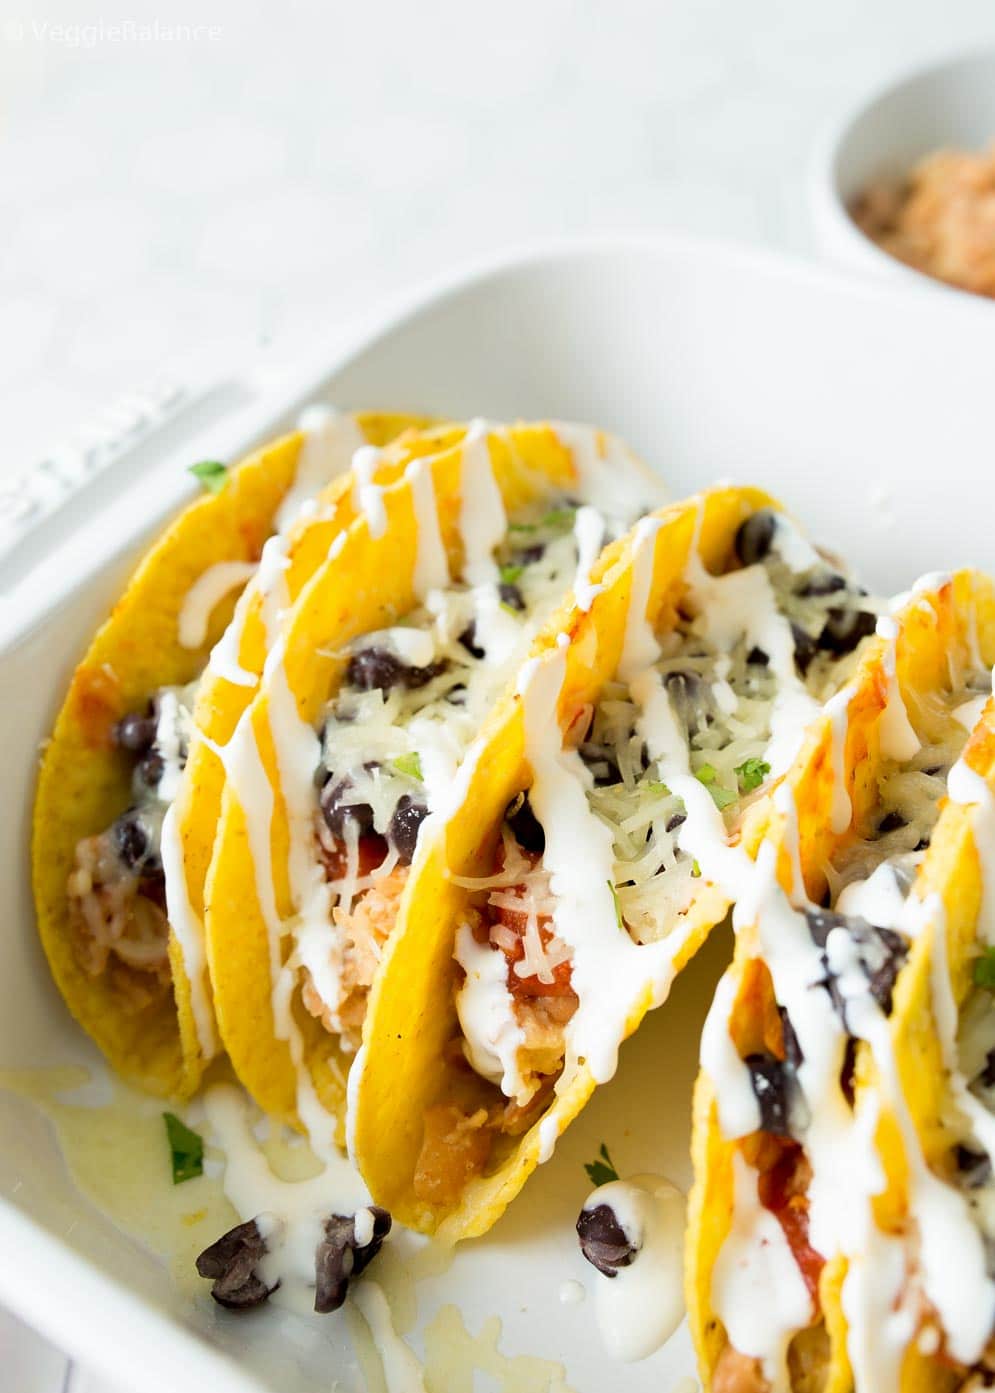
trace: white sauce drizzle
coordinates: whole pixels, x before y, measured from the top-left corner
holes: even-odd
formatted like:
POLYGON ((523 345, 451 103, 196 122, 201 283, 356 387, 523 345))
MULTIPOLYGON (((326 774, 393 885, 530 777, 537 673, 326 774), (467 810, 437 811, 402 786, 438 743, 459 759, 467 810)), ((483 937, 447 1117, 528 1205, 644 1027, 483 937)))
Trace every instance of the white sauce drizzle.
POLYGON ((285 495, 275 516, 275 527, 278 532, 285 532, 300 514, 303 506, 314 499, 333 478, 347 471, 352 455, 365 443, 362 431, 352 417, 340 413, 330 406, 316 404, 305 409, 299 418, 298 428, 305 436, 298 460, 294 482, 285 495))
POLYGON ((500 1086, 505 1095, 526 1104, 533 1091, 522 1075, 517 1053, 524 1043, 526 1034, 515 1018, 512 995, 507 986, 507 960, 502 953, 493 951, 489 942, 478 943, 469 925, 464 922, 457 931, 454 956, 466 972, 466 979, 456 997, 457 1010, 463 1031, 468 1062, 478 1074, 500 1086))
POLYGON ((405 471, 405 479, 410 486, 416 521, 416 548, 413 581, 413 587, 418 599, 424 601, 430 591, 445 588, 450 582, 449 567, 438 518, 435 489, 429 460, 419 459, 412 462, 405 471))
POLYGON ((635 459, 618 438, 586 425, 577 423, 555 422, 552 427, 560 441, 570 450, 578 476, 579 490, 584 500, 606 515, 635 517, 649 506, 656 507, 665 502, 667 496, 662 482, 647 470, 634 468, 635 459))
POLYGON ((165 883, 167 918, 181 950, 190 992, 190 1000, 199 1047, 205 1059, 211 1059, 218 1049, 218 1039, 209 995, 203 923, 190 902, 184 865, 182 841, 176 825, 175 805, 171 805, 164 816, 161 830, 160 851, 165 883))
POLYGON ((810 1298, 783 1230, 776 1217, 759 1203, 756 1174, 736 1151, 733 1158, 734 1178, 734 1206, 730 1232, 716 1259, 711 1282, 712 1307, 727 1330, 731 1344, 743 1354, 760 1359, 773 1393, 781 1393, 789 1387, 786 1356, 791 1336, 808 1323, 811 1310, 810 1298))
POLYGON ((961 757, 951 768, 947 783, 947 795, 953 803, 975 806, 972 823, 975 845, 980 859, 982 886, 982 898, 978 921, 977 938, 987 946, 995 946, 995 799, 986 781, 961 757))
POLYGON ((574 594, 577 607, 585 613, 589 610, 594 599, 605 588, 600 584, 592 584, 590 580, 590 570, 600 554, 604 530, 604 520, 595 507, 585 504, 576 511, 574 531, 578 552, 578 562, 576 578, 574 584, 574 594))
POLYGON ((387 518, 382 488, 372 482, 381 459, 381 450, 371 446, 362 446, 353 453, 352 468, 355 478, 354 486, 356 508, 366 519, 370 535, 374 539, 381 537, 387 529, 387 518))
POLYGON ((619 1268, 613 1278, 598 1272, 595 1281, 596 1318, 605 1347, 612 1357, 626 1363, 644 1359, 666 1342, 678 1327, 684 1315, 683 1268, 683 1238, 685 1219, 685 1196, 669 1181, 654 1175, 639 1175, 628 1181, 613 1181, 594 1190, 584 1203, 585 1210, 608 1204, 636 1253, 631 1264, 619 1268))
POLYGON ((496 583, 498 572, 492 554, 507 533, 507 516, 502 496, 491 463, 486 423, 475 419, 468 428, 462 447, 459 529, 464 551, 463 576, 472 587, 496 583))
POLYGON ((203 572, 186 593, 177 619, 177 635, 180 646, 190 650, 199 648, 206 640, 211 615, 216 605, 235 588, 244 585, 256 571, 255 563, 236 561, 223 561, 212 565, 203 572))
POLYGON ((397 1334, 385 1294, 376 1282, 365 1279, 350 1287, 350 1299, 366 1321, 382 1363, 386 1393, 426 1393, 422 1367, 407 1343, 397 1334))
POLYGON ((894 619, 888 616, 880 616, 876 626, 876 634, 887 643, 882 658, 882 666, 887 678, 887 691, 885 708, 878 722, 880 749, 884 756, 900 762, 911 760, 922 746, 909 719, 896 674, 898 627, 894 619))

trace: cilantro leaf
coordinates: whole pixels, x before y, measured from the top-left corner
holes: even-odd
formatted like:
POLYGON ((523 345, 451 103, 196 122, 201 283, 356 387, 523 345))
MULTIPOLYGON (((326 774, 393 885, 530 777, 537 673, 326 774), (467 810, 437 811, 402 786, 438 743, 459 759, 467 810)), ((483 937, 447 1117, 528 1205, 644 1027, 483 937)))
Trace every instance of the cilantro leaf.
POLYGON ((505 584, 514 584, 520 577, 523 573, 525 568, 523 564, 506 564, 499 567, 499 571, 500 581, 505 584))
POLYGON ((995 992, 995 947, 986 947, 981 955, 974 961, 972 969, 972 980, 975 985, 991 992, 995 992))
POLYGON ((663 781, 656 780, 648 782, 643 786, 648 793, 655 797, 660 797, 669 796, 670 791, 667 785, 663 781))
POLYGON ((216 494, 220 493, 226 484, 228 476, 228 466, 216 460, 204 460, 189 466, 188 472, 195 477, 206 491, 216 494))
POLYGON ((708 788, 717 807, 722 810, 737 799, 738 794, 727 789, 715 783, 717 775, 714 767, 709 764, 704 764, 696 772, 696 776, 700 782, 708 788))
POLYGON ((584 1168, 592 1184, 597 1187, 607 1183, 619 1180, 619 1175, 610 1157, 606 1144, 602 1143, 599 1151, 598 1158, 590 1163, 585 1163, 584 1168))
POLYGON ((514 532, 531 533, 538 530, 538 525, 533 523, 510 522, 508 525, 508 530, 514 532))
POLYGON ((696 859, 692 861, 692 878, 701 878, 701 867, 696 859))
POLYGON ((176 1185, 201 1175, 203 1171, 203 1142, 201 1137, 190 1129, 176 1116, 169 1111, 163 1114, 167 1137, 171 1152, 173 1184, 176 1185))
POLYGON ((746 760, 734 770, 738 778, 741 790, 745 793, 751 792, 760 786, 771 771, 771 766, 765 761, 755 756, 746 760))
POLYGON ((564 528, 568 526, 573 526, 577 509, 572 507, 561 507, 550 510, 542 517, 542 526, 549 528, 564 528))
POLYGON ((616 888, 610 879, 606 883, 611 895, 614 907, 617 924, 619 929, 624 932, 625 928, 617 892, 616 888))
POLYGON ((395 758, 392 762, 393 767, 401 774, 416 780, 422 780, 423 776, 420 755, 416 752, 411 752, 395 758))

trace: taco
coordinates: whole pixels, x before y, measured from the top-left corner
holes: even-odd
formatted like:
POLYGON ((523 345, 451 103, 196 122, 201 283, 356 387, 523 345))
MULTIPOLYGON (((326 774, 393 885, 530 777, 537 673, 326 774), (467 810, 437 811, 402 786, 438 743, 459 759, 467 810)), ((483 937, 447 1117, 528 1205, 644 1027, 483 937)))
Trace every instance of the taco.
POLYGON ((215 828, 221 789, 192 734, 200 722, 217 737, 231 728, 249 700, 284 608, 355 510, 348 467, 353 452, 368 445, 366 469, 391 477, 388 455, 376 449, 416 423, 413 418, 371 414, 351 418, 314 407, 302 417, 301 428, 226 471, 221 464, 206 466, 215 488, 185 509, 146 555, 77 669, 42 759, 33 820, 33 879, 40 935, 54 978, 71 1011, 122 1075, 158 1094, 183 1095, 192 1092, 217 1045, 196 909, 215 828))
POLYGON ((372 1194, 406 1225, 457 1239, 487 1231, 588 1098, 615 1070, 619 1047, 649 1009, 664 1002, 673 979, 728 910, 729 897, 687 850, 682 829, 693 812, 711 822, 727 849, 757 840, 768 781, 789 764, 820 701, 842 682, 877 620, 871 602, 834 561, 817 552, 771 499, 756 490, 722 488, 653 514, 600 557, 584 604, 570 604, 552 619, 481 742, 458 807, 413 872, 401 919, 373 990, 350 1120, 353 1150, 372 1194))
MULTIPOLYGON (((971 1126, 951 1131, 938 1030, 926 1028, 930 958, 936 961, 945 904, 958 952, 956 988, 962 1000, 970 980, 967 926, 977 920, 979 872, 964 837, 964 811, 946 800, 967 783, 960 757, 982 700, 991 689, 990 665, 995 655, 995 589, 979 574, 961 571, 951 578, 927 578, 885 620, 850 684, 831 702, 774 798, 766 835, 753 865, 726 866, 736 931, 735 961, 720 983, 704 1031, 695 1105, 687 1283, 690 1323, 705 1386, 726 1393, 763 1393, 768 1389, 828 1390, 950 1387, 950 1363, 967 1350, 936 1331, 936 1309, 965 1311, 987 1301, 985 1337, 971 1355, 980 1357, 995 1311, 995 1292, 985 1274, 980 1235, 967 1220, 966 1179, 958 1192, 953 1169, 971 1126)), ((971 749, 990 750, 989 737, 977 735, 971 749)))
POLYGON ((423 825, 445 814, 464 778, 463 757, 524 656, 537 629, 575 583, 583 591, 605 536, 616 535, 661 497, 661 483, 611 438, 586 428, 550 425, 493 427, 478 423, 457 441, 440 437, 438 451, 416 461, 396 484, 378 491, 301 594, 282 639, 271 652, 258 694, 231 742, 221 752, 227 776, 221 822, 207 886, 206 927, 211 978, 221 1035, 239 1079, 265 1112, 305 1128, 320 1152, 342 1135, 348 1067, 360 1043, 368 995, 419 858, 423 825))

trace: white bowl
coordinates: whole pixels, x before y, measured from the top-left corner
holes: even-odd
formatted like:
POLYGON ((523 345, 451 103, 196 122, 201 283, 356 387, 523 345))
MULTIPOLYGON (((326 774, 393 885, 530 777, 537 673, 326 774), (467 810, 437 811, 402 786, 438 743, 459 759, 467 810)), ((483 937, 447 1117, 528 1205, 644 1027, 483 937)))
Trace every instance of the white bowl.
MULTIPOLYGON (((0 606, 0 765, 4 772, 0 857, 5 912, 0 944, 0 1070, 95 1063, 95 1052, 74 1026, 51 984, 34 927, 27 867, 28 822, 39 741, 45 736, 81 646, 115 598, 142 542, 193 486, 184 468, 193 459, 231 459, 258 440, 280 433, 311 399, 466 416, 587 418, 621 433, 662 471, 676 496, 729 474, 779 492, 822 542, 849 556, 870 585, 903 589, 919 572, 991 560, 990 365, 995 355, 995 318, 967 297, 917 296, 767 255, 669 237, 592 242, 537 252, 434 288, 342 349, 317 352, 279 381, 275 373, 243 381, 219 420, 189 413, 90 480, 31 536, 32 569, 15 580, 0 606)), ((45 1119, 3 1086, 0 1072, 0 1299, 87 1363, 146 1393, 320 1393, 361 1388, 346 1319, 298 1317, 270 1308, 240 1318, 177 1288, 164 1264, 108 1222, 73 1186, 45 1119)), ((695 1372, 686 1329, 645 1362, 621 1368, 604 1354, 588 1302, 561 1304, 561 1283, 598 1281, 579 1255, 573 1224, 588 1187, 583 1168, 605 1141, 623 1172, 657 1170, 687 1185, 689 1112, 702 1018, 730 944, 719 936, 679 980, 671 1000, 624 1048, 618 1077, 598 1092, 512 1208, 485 1239, 463 1246, 449 1272, 418 1281, 419 1320, 410 1338, 420 1354, 424 1323, 442 1302, 457 1302, 474 1335, 493 1312, 502 1318, 501 1350, 564 1361, 570 1388, 648 1393, 675 1388, 695 1372)))
POLYGON ((995 139, 995 52, 995 48, 949 58, 917 69, 875 89, 834 123, 816 150, 810 177, 810 202, 817 245, 830 260, 859 271, 890 275, 915 285, 948 293, 953 289, 909 267, 882 250, 859 229, 848 211, 854 199, 874 181, 900 179, 924 156, 941 148, 984 149, 995 139))

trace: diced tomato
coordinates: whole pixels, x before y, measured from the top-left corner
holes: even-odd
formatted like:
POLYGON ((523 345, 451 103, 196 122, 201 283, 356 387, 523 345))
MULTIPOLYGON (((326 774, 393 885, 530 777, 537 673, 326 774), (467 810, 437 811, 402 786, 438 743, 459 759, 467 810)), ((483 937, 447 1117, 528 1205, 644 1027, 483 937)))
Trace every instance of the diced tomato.
MULTIPOLYGON (((387 854, 387 843, 385 838, 375 834, 360 837, 358 844, 358 876, 366 876, 379 866, 387 854)), ((340 880, 347 872, 347 851, 344 843, 337 841, 334 850, 323 849, 323 860, 330 880, 340 880)))
POLYGON ((778 1219, 807 1288, 814 1300, 817 1296, 819 1279, 825 1260, 809 1243, 809 1205, 806 1191, 809 1171, 801 1147, 795 1142, 784 1139, 780 1158, 767 1170, 760 1175, 758 1191, 761 1202, 778 1219))
MULTIPOLYGON (((507 986, 513 995, 526 998, 561 996, 571 993, 571 963, 567 961, 557 964, 552 970, 553 981, 543 982, 537 975, 521 976, 514 969, 514 965, 524 958, 524 939, 529 916, 524 912, 505 907, 490 905, 488 911, 492 923, 497 923, 510 930, 517 936, 513 946, 498 945, 508 960, 507 986)), ((550 916, 540 916, 538 922, 540 938, 545 947, 553 937, 550 916)), ((516 886, 506 893, 524 896, 525 886, 516 886)), ((534 864, 539 861, 539 856, 530 857, 534 864)))

